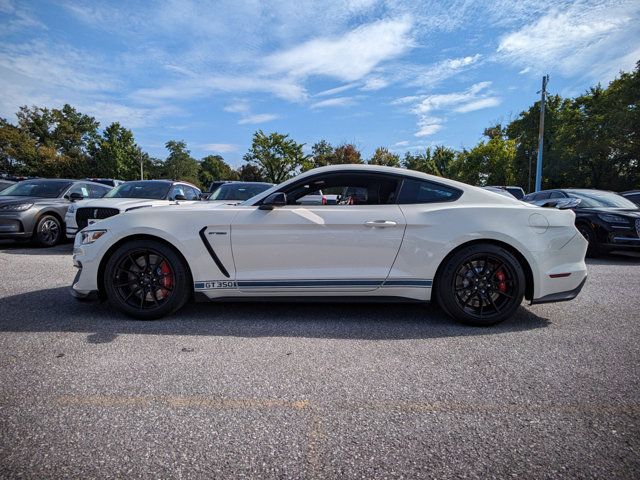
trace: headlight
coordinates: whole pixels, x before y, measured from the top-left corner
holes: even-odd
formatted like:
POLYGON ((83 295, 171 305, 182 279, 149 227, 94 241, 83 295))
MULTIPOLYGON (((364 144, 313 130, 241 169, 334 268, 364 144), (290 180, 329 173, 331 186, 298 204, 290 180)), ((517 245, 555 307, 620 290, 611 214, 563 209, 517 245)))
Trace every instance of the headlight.
POLYGON ((624 217, 616 215, 610 214, 598 214, 598 217, 602 220, 608 223, 616 223, 627 224, 628 220, 624 217))
POLYGON ((92 244, 107 232, 106 230, 91 230, 87 231, 81 231, 81 244, 84 245, 92 244))
POLYGON ((71 204, 73 205, 70 205, 67 211, 69 213, 75 213, 76 209, 76 205, 75 204, 71 204))
POLYGON ((0 210, 5 211, 23 211, 27 210, 33 206, 33 203, 20 203, 16 204, 12 204, 6 205, 0 207, 0 210))

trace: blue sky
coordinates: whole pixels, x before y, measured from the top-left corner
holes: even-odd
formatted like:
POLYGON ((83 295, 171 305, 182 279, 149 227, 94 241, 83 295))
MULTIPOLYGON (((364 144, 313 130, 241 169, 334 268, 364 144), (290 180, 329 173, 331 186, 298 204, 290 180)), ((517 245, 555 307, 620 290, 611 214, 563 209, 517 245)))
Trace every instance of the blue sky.
POLYGON ((164 141, 184 139, 196 159, 212 153, 222 154, 232 165, 240 165, 255 129, 288 133, 296 140, 310 145, 323 138, 334 144, 353 142, 368 158, 377 146, 386 146, 400 154, 438 144, 459 148, 472 146, 481 138, 484 127, 496 122, 507 122, 536 100, 542 74, 551 74, 549 92, 569 96, 580 94, 596 82, 607 83, 622 70, 631 70, 640 58, 640 1, 634 0, 542 1, 538 0, 460 1, 297 0, 201 1, 175 0, 161 2, 31 1, 0 0, 0 115, 14 122, 18 105, 59 106, 66 102, 97 118, 103 127, 114 120, 133 130, 139 144, 153 156, 165 158, 164 141))

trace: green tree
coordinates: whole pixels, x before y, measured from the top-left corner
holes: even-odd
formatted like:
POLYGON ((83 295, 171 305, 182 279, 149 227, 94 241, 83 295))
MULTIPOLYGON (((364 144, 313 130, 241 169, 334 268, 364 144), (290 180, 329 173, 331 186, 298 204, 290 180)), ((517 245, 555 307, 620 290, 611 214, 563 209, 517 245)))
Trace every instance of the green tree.
POLYGON ((121 179, 126 180, 138 179, 140 175, 140 164, 143 159, 143 153, 140 148, 135 142, 133 133, 116 122, 109 125, 104 131, 102 136, 97 139, 91 149, 92 156, 90 176, 121 179))
POLYGON ((0 118, 0 171, 10 174, 19 175, 29 175, 31 170, 37 165, 38 154, 36 142, 28 133, 9 123, 7 120, 0 118))
POLYGON ((285 180, 296 174, 298 168, 302 166, 306 159, 302 149, 304 144, 299 144, 285 135, 274 132, 267 135, 260 130, 254 133, 251 147, 248 152, 244 155, 244 160, 250 164, 255 165, 260 171, 265 180, 272 183, 280 183, 285 180))
POLYGON ((199 166, 197 161, 190 156, 190 151, 188 150, 184 141, 177 141, 171 140, 166 142, 165 146, 169 151, 169 155, 165 161, 166 177, 172 179, 188 181, 197 184, 198 182, 198 172, 199 166))
POLYGON ((334 165, 345 164, 363 164, 361 154, 353 144, 342 144, 334 148, 330 143, 325 140, 321 140, 312 146, 312 153, 304 162, 301 171, 306 171, 312 168, 334 165))
MULTIPOLYGON (((98 130, 99 123, 92 117, 81 113, 66 103, 62 109, 52 109, 22 106, 16 114, 18 121, 18 129, 25 134, 34 142, 37 154, 33 157, 28 157, 17 160, 24 164, 25 173, 32 175, 56 177, 80 177, 88 174, 90 156, 89 152, 90 146, 98 136, 98 130)), ((14 151, 25 150, 16 147, 14 151)))
POLYGON ((200 161, 198 176, 199 182, 206 189, 213 181, 220 180, 238 180, 238 173, 229 166, 220 155, 208 155, 200 161))
POLYGON ((243 181, 252 182, 264 182, 265 180, 260 170, 256 165, 247 163, 238 168, 237 173, 239 180, 243 181))
POLYGON ((506 139, 501 136, 495 136, 487 141, 482 141, 470 150, 462 150, 450 167, 451 177, 469 184, 482 186, 487 185, 510 185, 514 183, 514 175, 513 168, 516 152, 516 144, 514 140, 506 139))
POLYGON ((439 175, 437 167, 433 159, 430 148, 426 148, 424 152, 418 153, 412 153, 408 151, 406 152, 402 161, 402 166, 407 169, 414 170, 433 175, 439 175))
POLYGON ((371 159, 367 162, 371 165, 379 165, 395 167, 400 167, 400 159, 399 155, 390 152, 387 148, 383 147, 377 147, 371 159))

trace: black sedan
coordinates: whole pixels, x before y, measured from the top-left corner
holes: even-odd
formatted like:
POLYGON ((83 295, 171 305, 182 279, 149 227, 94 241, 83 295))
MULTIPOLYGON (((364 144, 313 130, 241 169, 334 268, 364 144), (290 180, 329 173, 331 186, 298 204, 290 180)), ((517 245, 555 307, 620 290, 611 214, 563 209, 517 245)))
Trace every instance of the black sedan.
POLYGON ((614 192, 588 189, 557 189, 536 192, 527 195, 521 200, 542 206, 562 205, 563 202, 572 202, 572 208, 576 215, 576 227, 589 242, 588 256, 595 256, 602 253, 613 251, 640 251, 640 208, 628 199, 614 192))

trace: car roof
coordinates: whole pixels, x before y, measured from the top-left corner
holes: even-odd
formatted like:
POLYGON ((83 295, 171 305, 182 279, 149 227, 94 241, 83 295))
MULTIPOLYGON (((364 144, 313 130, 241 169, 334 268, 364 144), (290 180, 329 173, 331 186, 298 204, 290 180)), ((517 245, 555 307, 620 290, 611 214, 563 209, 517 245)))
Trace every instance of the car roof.
POLYGON ((186 181, 179 180, 161 179, 146 179, 142 180, 132 180, 126 181, 123 183, 144 182, 155 182, 166 183, 171 185, 178 184, 183 184, 188 185, 195 188, 199 190, 199 187, 196 186, 186 181))

